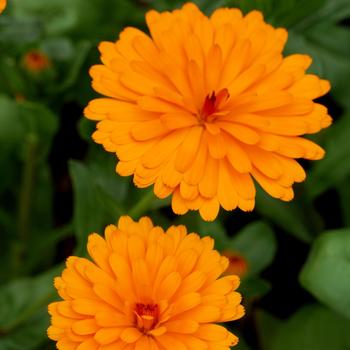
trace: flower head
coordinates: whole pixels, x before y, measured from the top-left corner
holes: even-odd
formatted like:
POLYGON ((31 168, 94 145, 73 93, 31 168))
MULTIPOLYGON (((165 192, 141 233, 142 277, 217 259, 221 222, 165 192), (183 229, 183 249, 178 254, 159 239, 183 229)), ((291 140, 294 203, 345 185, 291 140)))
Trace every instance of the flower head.
POLYGON ((287 201, 293 198, 292 184, 305 180, 305 172, 295 159, 300 158, 315 160, 324 157, 323 148, 300 136, 317 132, 332 123, 325 107, 312 101, 328 92, 330 84, 314 75, 305 73, 311 62, 310 56, 298 54, 283 57, 282 53, 287 39, 287 31, 265 23, 261 12, 253 11, 245 16, 237 9, 219 8, 208 19, 194 4, 188 3, 179 10, 161 13, 150 11, 146 16, 150 36, 134 28, 127 28, 121 33, 118 42, 102 42, 99 47, 103 64, 92 67, 93 89, 107 97, 92 100, 85 111, 86 117, 99 122, 92 138, 107 150, 116 154, 119 160, 116 170, 122 176, 133 175, 134 182, 139 188, 154 185, 154 192, 160 199, 172 195, 172 208, 175 213, 183 214, 190 210, 198 210, 204 220, 215 220, 221 205, 227 211, 238 207, 245 211, 253 210, 255 200, 255 186, 253 179, 271 196, 287 201))
POLYGON ((238 338, 223 327, 214 323, 236 320, 243 316, 244 310, 241 304, 241 295, 235 291, 239 284, 239 277, 233 275, 221 277, 228 265, 228 260, 213 249, 213 241, 210 237, 201 238, 195 233, 187 234, 185 226, 172 226, 165 232, 159 227, 154 227, 150 219, 142 218, 139 222, 135 222, 129 217, 121 217, 117 226, 111 225, 105 229, 105 239, 96 234, 90 235, 88 242, 88 251, 94 262, 83 258, 71 257, 67 260, 67 266, 60 277, 55 278, 55 286, 63 300, 49 305, 49 312, 52 317, 52 324, 48 330, 49 337, 56 341, 59 350, 111 350, 126 349, 157 350, 172 348, 180 350, 185 349, 218 349, 227 350, 238 342, 238 338))
POLYGON ((7 3, 7 0, 0 0, 0 13, 2 13, 6 7, 7 3))
POLYGON ((248 271, 248 263, 246 259, 240 253, 233 251, 226 250, 228 251, 222 251, 222 255, 229 259, 229 265, 225 272, 225 274, 232 274, 241 277, 245 276, 248 271))
POLYGON ((50 61, 46 54, 42 52, 35 50, 28 52, 24 55, 23 60, 23 64, 26 69, 31 72, 36 73, 42 72, 42 71, 47 69, 50 65, 50 61))

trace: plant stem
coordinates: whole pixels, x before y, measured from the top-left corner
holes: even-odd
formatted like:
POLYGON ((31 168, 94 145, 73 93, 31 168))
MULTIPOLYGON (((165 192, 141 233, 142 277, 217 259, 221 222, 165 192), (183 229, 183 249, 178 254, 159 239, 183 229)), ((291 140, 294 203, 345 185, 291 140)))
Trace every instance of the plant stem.
POLYGON ((154 198, 154 195, 152 190, 149 190, 131 209, 129 212, 129 215, 134 218, 138 218, 142 215, 148 210, 150 209, 150 205, 154 198))
POLYGON ((36 160, 36 154, 38 143, 37 137, 33 134, 29 134, 26 141, 26 152, 24 161, 22 178, 20 188, 19 200, 18 215, 18 232, 20 240, 24 247, 28 239, 29 234, 30 218, 31 204, 31 200, 33 189, 34 179, 36 160))

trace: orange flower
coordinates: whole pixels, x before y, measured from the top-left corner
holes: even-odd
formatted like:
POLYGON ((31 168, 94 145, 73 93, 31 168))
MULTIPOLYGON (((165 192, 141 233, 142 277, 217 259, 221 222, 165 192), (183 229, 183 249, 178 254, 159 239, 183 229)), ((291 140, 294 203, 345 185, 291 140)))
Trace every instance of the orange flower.
POLYGON ((29 71, 36 73, 40 72, 46 69, 50 66, 50 61, 48 57, 43 53, 39 51, 35 50, 34 50, 25 54, 23 58, 23 63, 25 68, 29 71))
POLYGON ((7 3, 7 0, 0 0, 0 13, 2 13, 6 7, 7 3))
POLYGON ((227 211, 238 207, 245 211, 252 211, 255 201, 255 187, 253 179, 272 196, 288 202, 293 198, 292 184, 305 180, 305 172, 294 158, 321 159, 325 152, 317 144, 299 136, 318 132, 332 123, 326 108, 312 100, 329 92, 330 83, 304 71, 312 64, 309 56, 298 54, 283 57, 282 52, 287 39, 287 30, 266 24, 260 11, 253 11, 245 16, 237 9, 218 9, 208 18, 193 4, 188 3, 179 10, 161 13, 150 11, 146 16, 151 37, 134 28, 126 28, 116 43, 102 42, 99 47, 103 64, 91 68, 94 90, 108 97, 92 100, 85 111, 86 117, 99 122, 93 139, 108 151, 115 152, 119 159, 116 171, 123 176, 134 175, 134 182, 139 188, 154 185, 154 192, 160 199, 172 195, 172 208, 175 213, 183 214, 190 210, 199 210, 204 220, 215 220, 221 205, 227 211))
POLYGON ((213 323, 230 321, 242 318, 244 311, 241 303, 241 295, 235 291, 239 284, 239 278, 233 275, 220 277, 227 267, 229 261, 213 249, 214 241, 210 237, 201 238, 195 233, 187 234, 185 226, 172 226, 165 232, 159 227, 154 227, 150 219, 145 217, 136 222, 126 216, 119 219, 118 227, 111 225, 105 229, 105 239, 96 234, 90 235, 88 242, 88 251, 94 262, 83 258, 71 257, 67 260, 67 268, 63 271, 62 276, 55 279, 55 286, 64 301, 55 302, 49 305, 49 312, 52 317, 51 325, 48 330, 49 337, 56 341, 58 350, 161 350, 170 348, 180 350, 189 349, 218 349, 227 350, 238 342, 238 338, 223 327, 213 323))
POLYGON ((221 254, 226 257, 227 257, 229 261, 229 265, 226 271, 225 270, 225 274, 230 274, 237 275, 240 277, 242 277, 247 273, 248 269, 248 264, 246 259, 240 254, 236 252, 230 251, 225 251, 221 254))

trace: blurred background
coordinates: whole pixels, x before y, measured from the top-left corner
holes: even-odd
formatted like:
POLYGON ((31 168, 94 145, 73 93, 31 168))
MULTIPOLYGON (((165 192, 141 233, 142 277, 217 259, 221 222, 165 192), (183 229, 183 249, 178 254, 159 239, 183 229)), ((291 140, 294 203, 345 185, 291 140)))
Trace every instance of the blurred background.
POLYGON ((105 225, 116 221, 119 216, 127 213, 136 219, 147 213, 156 223, 165 227, 175 223, 185 223, 189 228, 204 235, 209 234, 216 239, 217 248, 230 258, 230 271, 240 275, 247 316, 234 324, 233 329, 242 338, 237 350, 345 350, 350 349, 350 71, 350 0, 201 0, 195 1, 207 15, 220 6, 239 7, 245 13, 253 9, 260 9, 269 23, 289 29, 289 38, 286 53, 308 53, 315 59, 310 70, 331 81, 331 93, 319 100, 328 107, 335 124, 315 138, 327 151, 325 159, 311 164, 303 162, 309 174, 306 183, 295 185, 296 197, 292 203, 283 203, 259 192, 255 211, 249 214, 238 211, 221 213, 215 223, 204 223, 195 212, 178 218, 169 209, 169 201, 155 200, 151 190, 136 190, 129 179, 116 176, 114 156, 105 152, 89 139, 95 124, 82 118, 82 109, 95 96, 90 86, 89 67, 98 62, 97 42, 116 39, 124 26, 135 26, 145 30, 144 15, 148 9, 166 10, 181 6, 183 1, 163 0, 10 0, 7 8, 0 17, 0 311, 0 350, 39 350, 54 349, 55 345, 46 338, 46 329, 48 325, 47 303, 56 298, 52 285, 53 276, 59 274, 66 258, 73 254, 85 255, 86 236, 93 231, 102 233, 105 225))

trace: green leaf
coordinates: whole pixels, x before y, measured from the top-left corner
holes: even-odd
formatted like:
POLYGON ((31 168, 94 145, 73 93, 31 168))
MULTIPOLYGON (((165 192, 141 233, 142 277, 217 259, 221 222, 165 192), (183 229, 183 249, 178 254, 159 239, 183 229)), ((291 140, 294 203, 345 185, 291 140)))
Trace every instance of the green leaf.
POLYGON ((327 0, 310 0, 306 2, 303 0, 289 0, 285 1, 281 1, 277 2, 277 4, 273 2, 275 6, 273 8, 272 20, 276 25, 285 27, 290 28, 297 25, 300 25, 300 22, 307 21, 309 17, 313 17, 314 13, 321 7, 325 4, 327 0))
POLYGON ((305 54, 309 54, 313 59, 313 64, 311 67, 310 72, 325 78, 331 82, 332 88, 331 92, 336 99, 341 103, 345 105, 349 105, 349 96, 348 82, 347 78, 350 73, 350 61, 348 45, 350 36, 350 30, 337 26, 330 22, 322 22, 308 28, 304 28, 297 32, 290 31, 286 49, 286 54, 301 52, 305 54), (336 41, 331 39, 336 37, 336 41))
POLYGON ((1 16, 0 21, 0 43, 2 46, 6 46, 7 50, 6 51, 10 48, 22 48, 22 46, 31 43, 33 43, 39 40, 43 34, 43 29, 39 21, 35 18, 6 18, 3 16, 1 16))
POLYGON ((347 178, 350 173, 350 145, 349 141, 350 125, 350 114, 346 114, 333 126, 326 132, 327 139, 324 146, 326 150, 325 158, 321 161, 315 164, 309 174, 309 178, 307 183, 310 196, 316 197, 331 187, 336 185, 347 178))
MULTIPOLYGON (((273 231, 267 223, 261 222, 254 222, 246 226, 231 238, 226 231, 224 226, 219 220, 212 222, 204 222, 196 212, 191 212, 176 219, 176 225, 182 224, 186 226, 189 232, 193 231, 203 236, 209 236, 215 239, 215 248, 220 251, 229 251, 236 252, 246 259, 248 265, 248 269, 246 277, 250 278, 258 274, 272 262, 276 252, 277 246, 277 242, 273 231)), ((247 283, 247 288, 254 284, 265 285, 262 289, 266 289, 266 285, 265 281, 255 281, 247 283)))
POLYGON ((55 88, 53 89, 52 93, 56 93, 55 94, 66 91, 67 89, 71 88, 78 79, 81 72, 82 67, 88 55, 92 45, 87 40, 83 40, 78 43, 74 51, 74 59, 70 62, 69 69, 63 82, 55 88))
POLYGON ((0 287, 0 332, 6 334, 10 332, 33 316, 39 310, 49 302, 53 297, 55 295, 53 287, 53 279, 62 266, 58 266, 34 278, 23 278, 14 280, 0 287))
POLYGON ((267 18, 271 18, 272 8, 272 0, 241 0, 231 0, 226 2, 227 6, 240 8, 245 14, 253 10, 257 10, 262 11, 267 18))
POLYGON ((291 202, 283 202, 277 199, 275 199, 260 191, 258 191, 256 201, 256 209, 262 216, 271 220, 275 224, 280 227, 287 232, 291 234, 301 240, 305 242, 309 242, 313 239, 308 229, 307 221, 309 217, 305 217, 305 213, 303 210, 302 206, 298 205, 295 201, 291 202))
MULTIPOLYGON (((5 56, 5 54, 1 54, 0 59, 0 79, 1 83, 0 88, 0 93, 3 93, 7 95, 17 96, 19 97, 28 95, 28 91, 30 90, 30 86, 23 75, 22 75, 20 70, 18 69, 18 65, 16 61, 13 57, 5 56)), ((6 49, 6 54, 9 51, 6 49)), ((15 103, 14 99, 12 103, 15 103)))
POLYGON ((0 143, 3 145, 7 145, 19 142, 23 137, 25 130, 24 126, 18 113, 17 103, 9 98, 4 96, 0 96, 0 143))
POLYGON ((129 194, 129 179, 119 176, 115 171, 115 166, 116 160, 114 156, 108 153, 103 152, 99 149, 97 154, 88 162, 90 171, 96 185, 103 191, 109 195, 115 202, 119 203, 124 202, 127 198, 129 194))
MULTIPOLYGON (((33 187, 29 198, 28 207, 29 215, 28 223, 24 223, 26 227, 25 229, 29 238, 22 242, 25 253, 22 258, 23 262, 19 262, 19 268, 27 273, 39 268, 45 267, 52 262, 55 256, 55 246, 52 242, 51 234, 54 234, 53 225, 53 187, 50 170, 48 165, 45 161, 35 171, 35 175, 33 181, 33 187)), ((20 225, 18 229, 24 230, 20 225)), ((23 200, 22 196, 19 200, 23 200)))
POLYGON ((350 15, 350 2, 347 0, 327 0, 324 5, 324 6, 319 8, 319 10, 314 13, 313 17, 314 21, 318 23, 323 22, 330 21, 328 22, 336 23, 340 21, 349 17, 350 15))
POLYGON ((18 103, 19 110, 22 116, 26 131, 37 135, 43 140, 51 140, 57 130, 58 126, 58 117, 49 109, 43 104, 26 101, 22 101, 18 103))
POLYGON ((230 242, 228 248, 241 253, 248 262, 248 270, 247 275, 256 275, 268 266, 272 262, 276 252, 277 244, 275 236, 273 231, 269 225, 263 222, 253 222, 253 223, 246 225, 242 230, 238 232, 230 242))
POLYGON ((346 319, 326 308, 318 305, 311 305, 303 308, 297 312, 289 319, 282 324, 276 332, 271 335, 271 347, 267 350, 310 350, 349 349, 350 345, 350 333, 349 335, 350 322, 346 319))
POLYGON ((42 311, 38 312, 26 322, 25 322, 19 327, 4 336, 0 336, 0 348, 6 350, 32 350, 36 349, 43 343, 47 340, 46 331, 48 327, 49 323, 49 316, 47 312, 46 308, 42 308, 42 311))
POLYGON ((0 143, 4 143, 7 146, 14 143, 18 143, 23 144, 23 140, 29 135, 32 135, 39 139, 40 154, 41 158, 46 156, 51 145, 52 138, 55 134, 58 127, 58 121, 56 116, 47 108, 42 104, 27 101, 17 102, 5 96, 0 96, 0 108, 1 112, 0 117, 0 143))
POLYGON ((67 61, 72 59, 75 53, 75 49, 72 41, 67 38, 63 37, 57 37, 53 38, 48 38, 40 43, 40 51, 44 52, 52 59, 56 61, 67 61))
POLYGON ((198 233, 202 236, 211 236, 215 241, 215 248, 220 251, 226 250, 229 243, 229 240, 225 229, 223 225, 220 221, 206 222, 205 222, 198 216, 196 216, 198 220, 198 233))
POLYGON ((91 136, 95 130, 95 123, 85 118, 80 118, 79 122, 78 123, 78 128, 79 134, 82 139, 87 142, 92 143, 92 139, 91 136))
POLYGON ((271 289, 271 284, 265 280, 261 278, 257 277, 249 277, 247 278, 243 278, 241 282, 241 284, 239 288, 240 293, 243 295, 245 300, 251 299, 255 299, 260 298, 267 294, 271 289))
POLYGON ((331 308, 350 318, 350 229, 346 228, 327 232, 319 237, 314 243, 308 258, 301 272, 300 277, 301 285, 317 298, 331 308))
POLYGON ((52 301, 55 295, 53 284, 53 279, 63 267, 58 266, 34 278, 23 278, 14 280, 0 287, 0 348, 5 350, 11 350, 34 349, 47 339, 46 330, 48 323, 47 304, 52 301))
POLYGON ((28 0, 24 1, 18 0, 12 0, 12 7, 14 16, 19 19, 37 19, 42 26, 44 27, 46 32, 52 35, 64 33, 72 29, 76 25, 78 24, 79 18, 79 4, 77 0, 73 0, 69 1, 65 0, 52 0, 48 1, 44 0, 28 0))
POLYGON ((78 242, 78 250, 83 249, 86 243, 86 239, 87 235, 93 232, 99 232, 105 224, 109 223, 106 212, 104 207, 102 207, 97 194, 94 180, 88 168, 81 163, 76 161, 70 161, 69 166, 70 175, 73 183, 74 197, 74 217, 73 221, 74 225, 74 229, 78 242))
POLYGON ((262 350, 271 350, 271 344, 278 333, 283 322, 277 318, 269 313, 263 310, 258 309, 255 314, 255 320, 257 328, 259 341, 262 350))
POLYGON ((313 15, 315 11, 319 9, 327 0, 310 0, 306 2, 302 0, 286 0, 282 1, 266 0, 232 0, 227 2, 228 5, 234 7, 239 7, 245 13, 254 10, 259 10, 263 12, 267 21, 271 22, 276 26, 290 27, 298 23, 305 18, 313 15))

